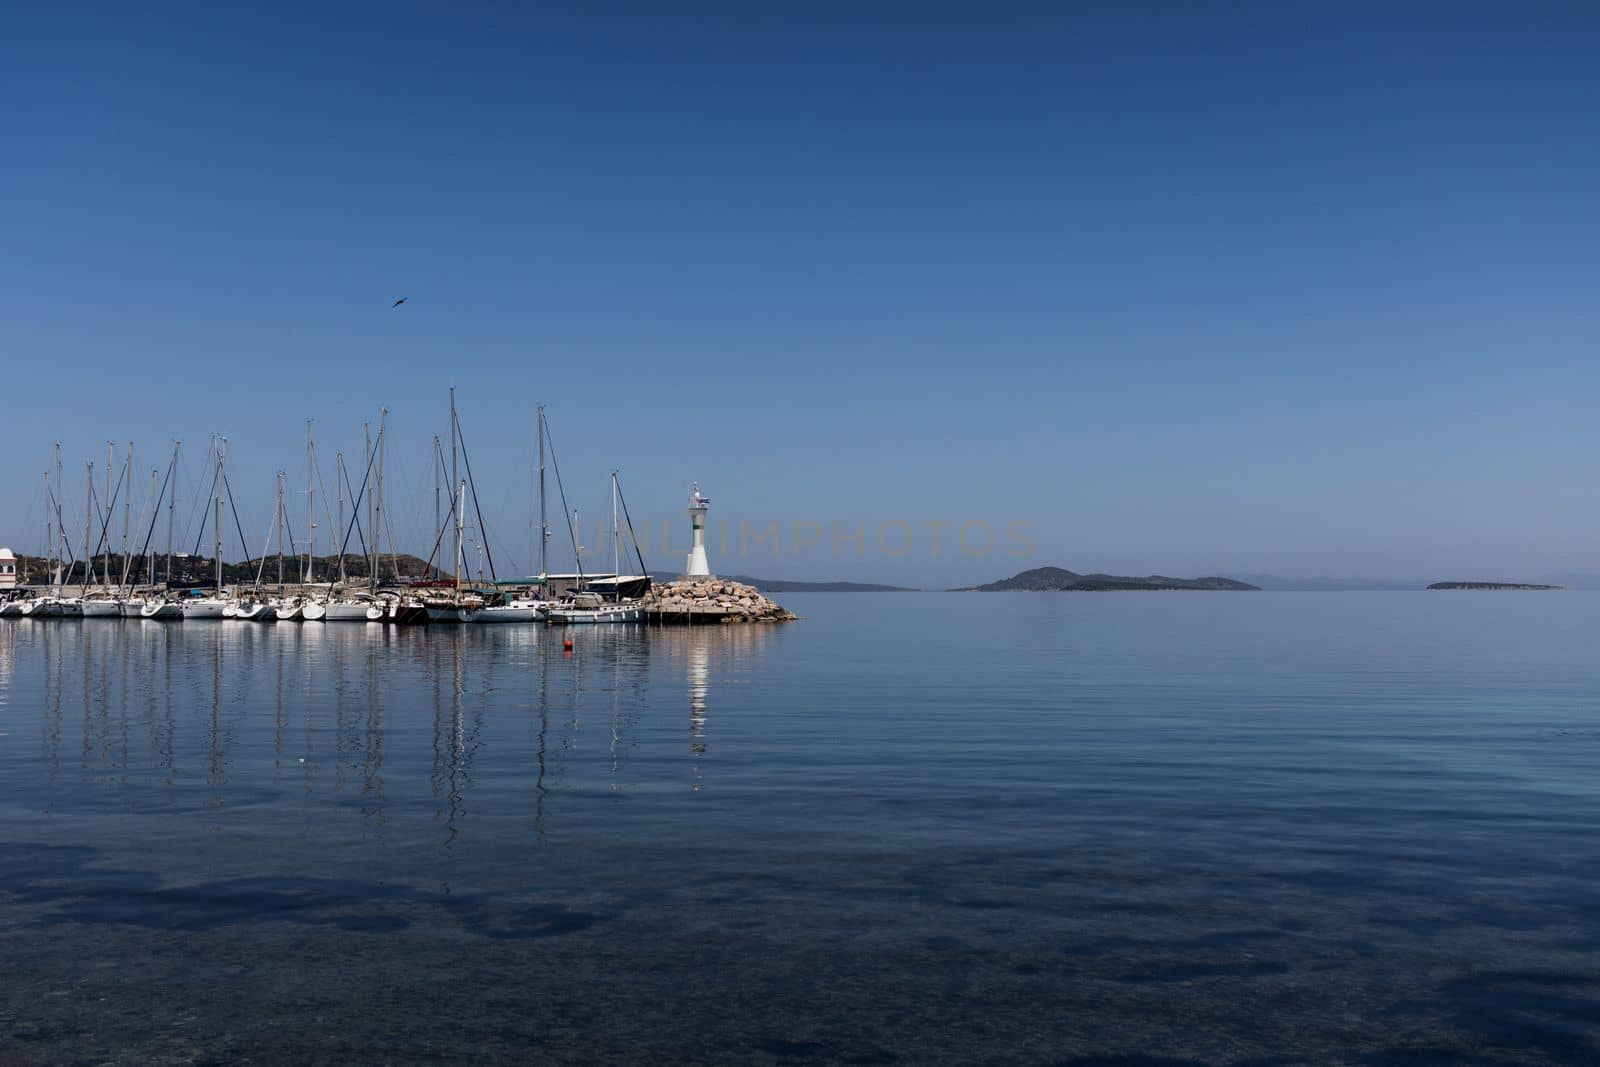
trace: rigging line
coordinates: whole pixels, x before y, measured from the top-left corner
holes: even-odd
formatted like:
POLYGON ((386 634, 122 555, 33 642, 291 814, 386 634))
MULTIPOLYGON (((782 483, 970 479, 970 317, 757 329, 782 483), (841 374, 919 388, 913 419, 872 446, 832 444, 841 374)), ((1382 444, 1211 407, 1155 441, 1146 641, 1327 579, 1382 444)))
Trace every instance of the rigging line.
MULTIPOLYGON (((359 510, 358 501, 352 501, 352 510, 356 519, 356 531, 363 554, 363 559, 370 558, 366 550, 367 548, 364 537, 364 530, 359 522, 359 510)), ((350 484, 348 477, 348 467, 345 468, 344 479, 347 491, 354 496, 354 488, 350 484)))
MULTIPOLYGON (((450 496, 450 507, 445 516, 445 521, 437 532, 436 540, 427 562, 427 567, 432 568, 443 539, 445 533, 449 528, 455 515, 456 495, 453 486, 450 496)), ((442 447, 436 439, 435 444, 435 450, 442 466, 442 447)), ((442 578, 442 570, 438 571, 435 578, 442 578)))
MULTIPOLYGON (((274 530, 277 525, 282 513, 280 508, 275 508, 274 513, 269 521, 269 528, 263 544, 263 550, 259 559, 253 588, 253 592, 259 592, 262 583, 261 581, 267 556, 267 551, 270 546, 274 530)), ((246 551, 248 557, 248 549, 246 545, 246 551)))
POLYGON ((391 566, 395 579, 399 580, 400 576, 398 562, 398 553, 394 550, 395 538, 390 517, 393 509, 385 508, 382 518, 382 523, 391 540, 391 566))
POLYGON ((56 513, 58 525, 58 538, 66 543, 69 564, 68 575, 71 569, 77 564, 70 541, 66 538, 64 529, 59 529, 60 524, 63 520, 60 503, 56 498, 52 487, 50 494, 50 498, 56 513))
MULTIPOLYGON (((196 537, 194 554, 198 553, 200 541, 204 535, 205 525, 209 518, 210 508, 205 506, 215 491, 215 481, 216 471, 213 465, 212 476, 212 487, 204 497, 197 493, 199 481, 191 480, 190 487, 194 499, 179 544, 187 542, 189 530, 193 529, 197 511, 202 516, 200 529, 196 537)), ((213 451, 216 446, 213 440, 213 451)))
MULTIPOLYGON (((98 554, 107 541, 109 525, 116 501, 120 493, 126 473, 125 469, 115 485, 114 492, 106 506, 104 519, 102 523, 100 537, 96 547, 96 552, 90 555, 91 561, 94 554, 98 554)), ((86 576, 83 588, 86 593, 92 574, 92 567, 86 567, 86 576)), ((93 497, 92 479, 90 484, 91 496, 98 513, 98 499, 93 497)))
POLYGON ((489 565, 492 580, 497 580, 493 558, 492 550, 488 544, 488 536, 482 517, 466 444, 457 419, 456 435, 461 447, 464 464, 472 497, 474 511, 477 518, 480 537, 489 565))
POLYGON ((633 527, 626 503, 625 496, 621 490, 619 481, 617 485, 618 498, 621 503, 630 538, 643 575, 648 579, 649 573, 643 560, 641 548, 633 527))
POLYGON ((336 526, 328 505, 328 500, 322 475, 320 469, 320 460, 313 450, 313 462, 318 488, 321 492, 325 516, 330 530, 335 530, 336 526))
POLYGON ((225 492, 227 496, 230 509, 232 513, 242 548, 246 554, 245 564, 248 565, 248 543, 244 536, 229 482, 224 471, 222 478, 225 492))
MULTIPOLYGON (((444 535, 450 528, 456 515, 456 509, 454 499, 454 494, 452 494, 452 503, 450 508, 444 516, 445 521, 438 532, 435 544, 429 558, 429 565, 431 566, 435 557, 441 548, 444 535)), ((439 573, 442 575, 442 568, 439 573)))
POLYGON ((548 417, 546 417, 545 424, 546 441, 549 446, 552 465, 555 473, 562 502, 565 519, 573 549, 580 589, 583 577, 583 568, 578 546, 577 534, 573 527, 571 513, 565 494, 553 440, 548 431, 548 417))
MULTIPOLYGON (((129 531, 125 522, 124 536, 123 565, 122 576, 118 585, 119 593, 128 587, 131 568, 131 561, 133 557, 127 542, 129 531)), ((141 511, 139 516, 138 525, 143 525, 146 512, 150 505, 150 500, 141 503, 141 511)), ((132 484, 130 480, 130 501, 132 493, 132 484)), ((132 474, 130 462, 129 467, 130 479, 132 474)))
MULTIPOLYGON (((198 556, 201 540, 204 536, 211 509, 207 507, 201 511, 201 520, 199 529, 196 535, 195 546, 191 553, 192 556, 198 556)), ((218 469, 214 466, 211 488, 206 498, 196 497, 196 505, 200 504, 202 500, 214 499, 217 487, 217 481, 218 469)), ((194 516, 191 515, 191 523, 194 516)))
MULTIPOLYGON (((119 591, 127 587, 131 569, 131 562, 134 557, 130 546, 126 544, 129 530, 125 527, 122 575, 119 581, 118 587, 119 591)), ((150 501, 146 500, 142 503, 137 525, 143 525, 150 501)))
MULTIPOLYGON (((360 494, 357 500, 364 496, 378 452, 378 445, 383 441, 386 431, 386 427, 379 431, 372 454, 369 458, 364 476, 360 494)), ((340 554, 343 555, 348 545, 348 539, 357 522, 359 507, 353 505, 351 521, 345 532, 340 548, 340 554)), ((330 596, 337 582, 337 573, 329 575, 328 589, 330 596)), ((371 578, 376 585, 376 573, 371 578)))
POLYGON ((151 513, 151 518, 146 537, 140 552, 141 557, 148 560, 149 547, 160 512, 162 500, 164 499, 168 485, 173 473, 172 464, 169 460, 167 472, 163 479, 160 492, 155 500, 151 513))

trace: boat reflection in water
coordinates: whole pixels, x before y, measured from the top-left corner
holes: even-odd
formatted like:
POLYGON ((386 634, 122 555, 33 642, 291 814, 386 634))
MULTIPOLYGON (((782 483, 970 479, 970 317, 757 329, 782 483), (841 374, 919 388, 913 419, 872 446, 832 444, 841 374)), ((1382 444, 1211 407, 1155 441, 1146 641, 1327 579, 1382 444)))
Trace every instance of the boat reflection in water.
POLYGON ((205 830, 239 839, 359 840, 450 855, 506 843, 575 840, 615 824, 617 803, 648 796, 636 813, 647 821, 672 816, 667 797, 701 790, 711 767, 709 713, 714 687, 754 675, 778 629, 755 626, 678 628, 598 627, 564 631, 533 626, 420 628, 372 625, 70 628, 22 622, 6 629, 0 649, 0 697, 15 714, 35 716, 47 759, 16 771, 39 774, 45 809, 115 810, 119 804, 145 808, 154 794, 170 796, 170 813, 202 813, 205 830))

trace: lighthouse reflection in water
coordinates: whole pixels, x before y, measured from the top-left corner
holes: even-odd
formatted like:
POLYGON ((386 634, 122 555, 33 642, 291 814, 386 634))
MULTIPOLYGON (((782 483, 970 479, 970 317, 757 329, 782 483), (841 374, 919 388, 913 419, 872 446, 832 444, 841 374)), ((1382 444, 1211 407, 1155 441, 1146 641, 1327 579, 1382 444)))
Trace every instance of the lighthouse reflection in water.
MULTIPOLYGON (((40 747, 4 768, 8 781, 36 798, 39 812, 79 815, 117 840, 170 840, 204 832, 208 863, 238 864, 238 873, 368 857, 426 867, 429 861, 503 863, 507 849, 536 848, 620 833, 661 834, 692 796, 715 783, 716 766, 708 715, 713 689, 759 673, 765 646, 780 635, 773 627, 595 628, 566 634, 532 627, 391 628, 374 625, 182 627, 135 623, 88 626, 11 625, 0 648, 0 702, 10 695, 15 661, 27 662, 37 698, 26 702, 33 726, 11 720, 6 729, 35 734, 40 747), (268 856, 245 842, 279 841, 268 856)), ((178 847, 172 861, 181 868, 187 851, 178 847)))

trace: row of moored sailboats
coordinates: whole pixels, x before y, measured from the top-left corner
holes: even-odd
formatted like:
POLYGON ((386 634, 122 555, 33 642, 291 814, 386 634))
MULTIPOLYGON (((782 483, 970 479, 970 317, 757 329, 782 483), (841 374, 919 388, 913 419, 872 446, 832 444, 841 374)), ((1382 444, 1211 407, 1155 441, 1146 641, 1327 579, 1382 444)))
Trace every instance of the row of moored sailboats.
MULTIPOLYGON (((62 506, 60 446, 56 446, 55 479, 45 476, 48 587, 0 593, 0 617, 141 619, 158 621, 351 622, 402 625, 532 623, 582 624, 643 622, 650 581, 639 552, 640 576, 620 576, 622 537, 617 515, 621 495, 616 472, 611 474, 613 574, 584 575, 574 522, 568 524, 579 573, 552 577, 547 569, 550 532, 545 505, 545 460, 548 431, 542 406, 538 410, 539 577, 484 583, 481 568, 477 584, 463 578, 469 496, 472 514, 480 514, 469 463, 458 478, 457 453, 465 461, 465 447, 451 389, 449 471, 454 486, 447 515, 443 514, 440 481, 446 463, 439 436, 434 437, 436 541, 426 569, 434 578, 407 582, 379 579, 383 533, 387 526, 383 497, 388 412, 384 410, 376 440, 367 439, 365 468, 358 492, 340 454, 337 458, 338 517, 335 523, 325 488, 321 500, 326 517, 343 536, 328 581, 315 581, 313 552, 317 487, 322 478, 308 419, 305 559, 297 581, 285 582, 285 549, 299 565, 289 530, 283 471, 278 473, 278 501, 269 538, 255 559, 254 581, 227 585, 223 558, 224 502, 244 543, 228 480, 226 438, 212 438, 210 508, 202 508, 199 541, 209 523, 213 540, 209 589, 176 576, 174 542, 179 446, 175 443, 164 480, 153 469, 143 550, 130 555, 134 532, 128 487, 133 471, 132 445, 117 483, 112 482, 114 455, 108 450, 104 501, 96 498, 93 463, 87 469, 80 559, 74 559, 62 506), (157 557, 148 551, 163 507, 167 518, 166 579, 157 583, 157 557), (113 576, 110 542, 115 504, 123 503, 121 576, 113 576), (453 528, 455 564, 453 578, 445 578, 434 560, 453 528), (366 560, 366 581, 345 575, 347 557, 366 560), (265 582, 265 567, 276 539, 277 583, 265 582), (135 557, 141 560, 145 581, 131 573, 135 557), (361 555, 348 555, 353 534, 360 541, 361 555), (351 506, 346 521, 346 488, 351 506)), ((195 554, 181 554, 186 567, 195 554)))

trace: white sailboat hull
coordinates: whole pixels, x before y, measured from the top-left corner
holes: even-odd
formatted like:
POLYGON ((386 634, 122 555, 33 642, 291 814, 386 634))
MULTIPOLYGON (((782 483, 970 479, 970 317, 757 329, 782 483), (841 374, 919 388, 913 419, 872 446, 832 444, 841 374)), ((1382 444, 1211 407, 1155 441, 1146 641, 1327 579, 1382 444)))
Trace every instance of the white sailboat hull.
POLYGON ((86 599, 81 602, 81 610, 83 618, 120 618, 122 613, 120 602, 112 599, 86 599))
POLYGON ((230 602, 225 600, 210 598, 203 598, 183 602, 181 606, 184 621, 197 621, 220 620, 225 618, 225 611, 230 602))
POLYGON ((382 620, 382 609, 370 602, 352 601, 332 601, 321 606, 325 612, 325 620, 331 622, 364 622, 382 620))
POLYGON ((144 605, 140 610, 140 618, 161 621, 178 621, 184 618, 184 613, 182 605, 171 602, 152 602, 144 605))

